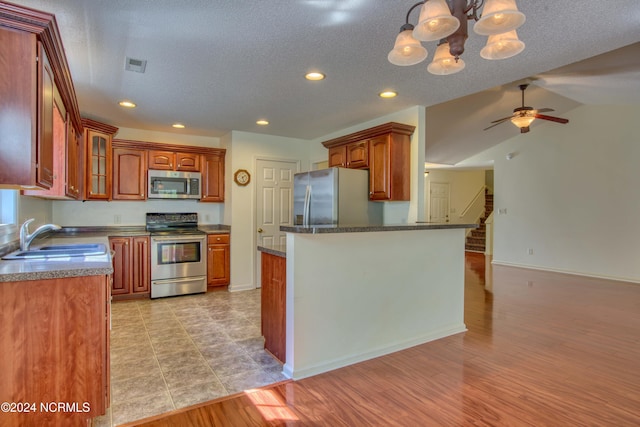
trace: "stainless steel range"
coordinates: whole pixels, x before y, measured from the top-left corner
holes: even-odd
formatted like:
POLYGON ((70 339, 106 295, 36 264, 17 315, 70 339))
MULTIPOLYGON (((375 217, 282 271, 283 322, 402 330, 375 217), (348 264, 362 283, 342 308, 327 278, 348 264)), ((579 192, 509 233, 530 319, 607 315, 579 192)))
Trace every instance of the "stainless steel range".
POLYGON ((150 297, 154 298, 207 292, 206 273, 205 233, 197 229, 198 219, 197 213, 146 213, 146 228, 151 234, 151 290, 150 297))

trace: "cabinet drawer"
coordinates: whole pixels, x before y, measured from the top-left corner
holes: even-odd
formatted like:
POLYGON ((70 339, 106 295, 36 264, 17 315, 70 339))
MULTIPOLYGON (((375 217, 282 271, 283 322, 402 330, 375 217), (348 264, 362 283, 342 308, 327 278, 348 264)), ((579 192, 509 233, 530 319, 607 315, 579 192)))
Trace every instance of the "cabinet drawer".
POLYGON ((230 235, 228 234, 211 234, 209 235, 208 236, 208 244, 229 244, 230 240, 230 235))

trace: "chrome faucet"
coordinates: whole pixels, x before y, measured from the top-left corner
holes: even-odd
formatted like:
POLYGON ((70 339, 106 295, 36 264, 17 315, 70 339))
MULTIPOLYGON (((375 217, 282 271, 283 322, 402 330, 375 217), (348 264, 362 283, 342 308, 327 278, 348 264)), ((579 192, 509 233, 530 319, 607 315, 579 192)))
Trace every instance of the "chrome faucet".
POLYGON ((30 245, 35 238, 39 235, 47 231, 54 230, 59 230, 62 228, 58 225, 54 224, 46 224, 39 227, 30 235, 28 229, 29 224, 36 219, 32 218, 25 221, 22 225, 20 229, 20 250, 25 251, 29 250, 30 245))

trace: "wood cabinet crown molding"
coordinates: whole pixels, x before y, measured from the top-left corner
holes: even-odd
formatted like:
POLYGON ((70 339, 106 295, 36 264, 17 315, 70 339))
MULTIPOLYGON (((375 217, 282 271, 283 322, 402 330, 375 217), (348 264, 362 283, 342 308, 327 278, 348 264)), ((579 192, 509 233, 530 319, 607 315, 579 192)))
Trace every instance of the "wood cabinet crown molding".
POLYGON ((119 128, 100 122, 90 119, 86 118, 82 118, 82 123, 83 127, 98 131, 109 135, 114 136, 118 132, 119 128))
POLYGON ((226 149, 216 148, 195 146, 153 142, 121 139, 113 139, 112 144, 114 148, 126 148, 161 151, 169 151, 185 153, 192 153, 210 155, 218 155, 226 153, 226 149))
POLYGON ((394 133, 394 134, 411 136, 415 130, 415 126, 394 122, 390 122, 385 124, 370 128, 350 134, 322 142, 322 145, 327 148, 331 148, 337 146, 360 141, 367 139, 376 137, 385 134, 394 133))
POLYGON ((82 124, 76 95, 65 53, 54 14, 48 13, 17 5, 0 2, 0 26, 34 34, 38 37, 45 49, 54 77, 54 81, 66 108, 77 131, 82 133, 82 124))

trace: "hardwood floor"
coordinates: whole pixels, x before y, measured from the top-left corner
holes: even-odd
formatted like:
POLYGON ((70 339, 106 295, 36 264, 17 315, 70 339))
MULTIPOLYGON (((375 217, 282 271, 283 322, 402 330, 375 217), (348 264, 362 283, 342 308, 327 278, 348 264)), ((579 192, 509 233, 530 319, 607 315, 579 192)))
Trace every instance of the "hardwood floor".
POLYGON ((490 266, 481 254, 466 253, 465 318, 467 332, 299 381, 289 381, 156 417, 129 426, 277 426, 283 425, 346 426, 380 425, 397 426, 640 426, 640 285, 508 267, 490 266))

